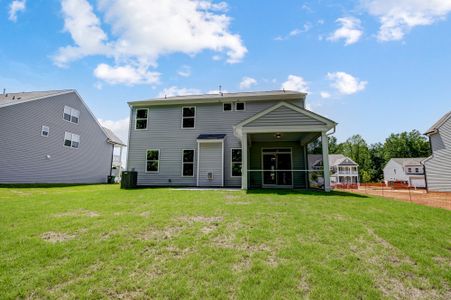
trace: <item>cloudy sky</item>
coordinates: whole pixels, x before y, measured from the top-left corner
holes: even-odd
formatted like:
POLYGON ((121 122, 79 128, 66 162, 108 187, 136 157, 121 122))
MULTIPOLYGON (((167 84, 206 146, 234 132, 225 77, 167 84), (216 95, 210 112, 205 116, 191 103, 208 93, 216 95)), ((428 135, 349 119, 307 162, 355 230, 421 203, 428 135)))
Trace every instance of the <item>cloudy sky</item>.
POLYGON ((280 1, 242 0, 218 1, 196 0, 0 0, 0 86, 10 92, 70 88, 76 88, 99 119, 122 137, 126 137, 129 110, 126 102, 162 96, 216 92, 220 84, 225 92, 284 89, 308 92, 308 108, 338 122, 337 136, 340 141, 356 133, 362 134, 370 143, 381 141, 390 133, 416 129, 423 131, 451 108, 451 0, 358 0, 350 1, 315 0, 310 1, 288 0, 280 1))

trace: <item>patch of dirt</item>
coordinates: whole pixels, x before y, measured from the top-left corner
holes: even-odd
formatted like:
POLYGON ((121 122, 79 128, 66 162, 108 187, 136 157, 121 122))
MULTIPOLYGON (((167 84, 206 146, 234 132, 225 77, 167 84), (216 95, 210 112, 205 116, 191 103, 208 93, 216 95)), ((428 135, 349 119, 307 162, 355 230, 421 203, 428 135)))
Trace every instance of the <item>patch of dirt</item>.
POLYGON ((297 287, 301 294, 305 296, 309 294, 310 290, 310 285, 308 284, 307 277, 303 275, 300 279, 298 284, 297 287))
POLYGON ((56 232, 50 231, 51 232, 46 232, 41 235, 41 238, 45 241, 50 243, 54 243, 63 242, 75 238, 75 235, 72 235, 60 232, 56 232))
POLYGON ((416 263, 409 257, 405 255, 397 248, 377 234, 371 228, 367 228, 368 235, 360 236, 349 249, 365 264, 369 273, 372 274, 376 287, 382 292, 385 297, 397 299, 436 299, 441 298, 445 295, 440 295, 427 278, 421 276, 416 263), (395 275, 387 267, 387 262, 392 267, 399 270, 408 268, 414 271, 407 273, 403 270, 400 275, 395 275))
POLYGON ((148 217, 151 215, 150 211, 144 211, 140 213, 139 216, 147 218, 148 217))
POLYGON ((251 260, 249 256, 243 256, 239 261, 232 266, 232 270, 235 272, 244 272, 250 270, 252 265, 251 262, 251 260))
POLYGON ((184 216, 177 219, 188 223, 191 223, 200 222, 205 223, 217 223, 223 221, 224 218, 221 216, 214 217, 196 216, 184 216))
POLYGON ((241 198, 239 197, 241 196, 228 194, 223 197, 227 200, 231 200, 241 198))
POLYGON ((212 225, 208 225, 201 228, 201 232, 204 234, 208 234, 216 230, 218 226, 218 224, 210 224, 212 225))
POLYGON ((85 209, 80 209, 78 210, 70 211, 62 213, 54 214, 54 217, 99 217, 100 215, 100 214, 94 211, 84 210, 85 209))
POLYGON ((226 205, 248 205, 252 203, 250 202, 239 201, 235 202, 225 202, 226 205))
POLYGON ((176 226, 168 226, 164 228, 161 229, 157 228, 150 228, 147 230, 141 233, 140 238, 143 240, 165 240, 170 239, 174 237, 180 233, 184 228, 185 227, 178 225, 174 225, 176 226))

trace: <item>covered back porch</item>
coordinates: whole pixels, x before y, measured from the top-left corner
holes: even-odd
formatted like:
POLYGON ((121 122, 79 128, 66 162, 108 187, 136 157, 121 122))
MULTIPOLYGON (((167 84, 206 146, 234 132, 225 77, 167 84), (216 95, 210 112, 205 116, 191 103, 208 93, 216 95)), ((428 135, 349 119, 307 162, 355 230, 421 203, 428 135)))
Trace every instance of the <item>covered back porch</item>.
POLYGON ((327 134, 330 130, 335 128, 335 122, 292 104, 282 102, 242 122, 234 127, 234 135, 241 139, 242 151, 242 189, 261 188, 320 188, 330 192, 330 178, 328 162, 328 143, 327 134), (323 170, 309 170, 308 163, 308 144, 314 141, 321 136, 324 166, 323 170))

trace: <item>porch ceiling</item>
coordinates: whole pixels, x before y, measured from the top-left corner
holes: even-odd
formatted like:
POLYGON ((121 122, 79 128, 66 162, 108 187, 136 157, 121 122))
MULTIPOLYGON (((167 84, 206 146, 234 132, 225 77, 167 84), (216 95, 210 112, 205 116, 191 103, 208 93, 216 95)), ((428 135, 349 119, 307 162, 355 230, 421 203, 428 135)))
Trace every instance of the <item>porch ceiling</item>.
POLYGON ((312 141, 321 136, 321 132, 282 132, 278 133, 261 133, 249 134, 249 138, 251 142, 284 142, 288 141, 293 142, 301 142, 302 144, 306 144, 312 141))

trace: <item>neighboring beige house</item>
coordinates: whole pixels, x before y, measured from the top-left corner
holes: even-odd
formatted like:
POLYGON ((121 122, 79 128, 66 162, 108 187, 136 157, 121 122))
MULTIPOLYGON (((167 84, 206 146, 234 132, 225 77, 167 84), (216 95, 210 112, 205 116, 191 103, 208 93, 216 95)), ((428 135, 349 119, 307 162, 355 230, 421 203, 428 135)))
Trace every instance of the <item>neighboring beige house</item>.
POLYGON ((419 188, 425 188, 426 186, 424 171, 424 166, 423 168, 422 161, 426 158, 421 157, 419 158, 394 158, 390 159, 386 165, 383 170, 384 174, 384 181, 386 185, 390 185, 394 183, 403 183, 409 186, 419 188))

